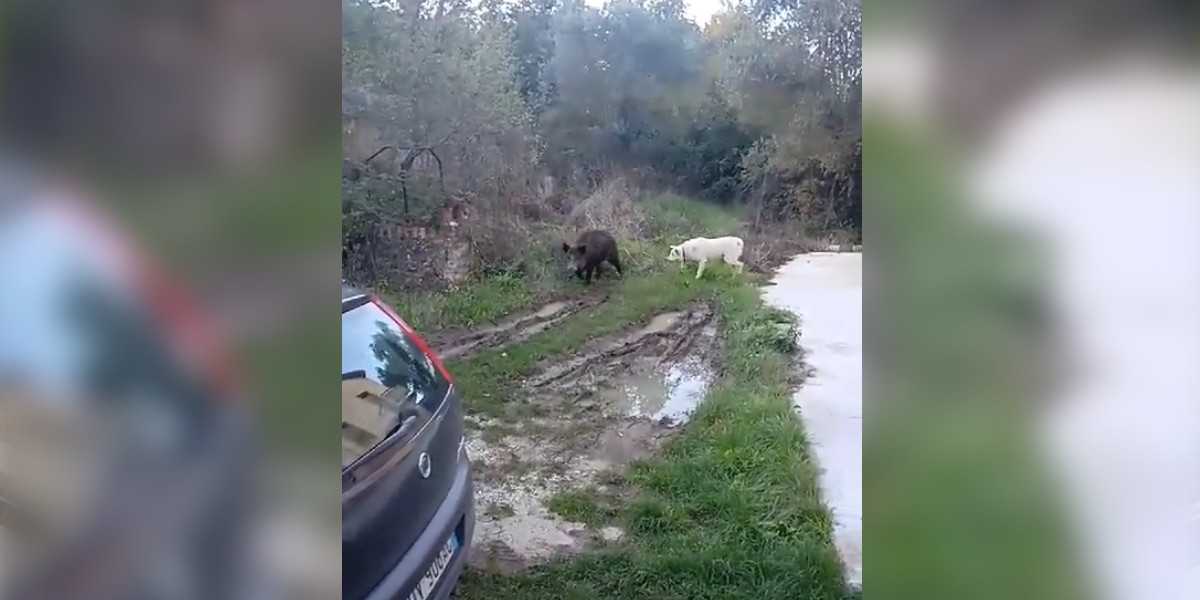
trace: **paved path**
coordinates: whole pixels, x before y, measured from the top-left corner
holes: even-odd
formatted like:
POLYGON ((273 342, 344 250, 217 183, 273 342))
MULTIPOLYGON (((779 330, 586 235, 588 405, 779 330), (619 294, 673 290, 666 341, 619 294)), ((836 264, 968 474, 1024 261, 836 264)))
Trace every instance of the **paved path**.
POLYGON ((801 345, 806 352, 805 363, 816 371, 795 394, 795 405, 805 424, 816 458, 822 469, 820 481, 825 500, 833 511, 835 522, 835 542, 847 566, 847 576, 851 583, 861 587, 862 581, 862 253, 812 253, 798 256, 779 270, 772 286, 765 289, 764 297, 770 305, 793 312, 801 318, 801 345))

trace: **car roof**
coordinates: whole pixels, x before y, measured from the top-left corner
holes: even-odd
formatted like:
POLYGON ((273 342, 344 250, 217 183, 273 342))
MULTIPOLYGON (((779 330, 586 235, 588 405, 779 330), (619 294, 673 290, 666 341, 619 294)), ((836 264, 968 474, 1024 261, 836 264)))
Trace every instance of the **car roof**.
POLYGON ((341 297, 343 301, 349 300, 358 296, 367 295, 363 291, 353 286, 343 282, 341 286, 341 297))
POLYGON ((341 301, 343 313, 363 304, 369 300, 369 295, 365 292, 343 282, 342 286, 341 301))

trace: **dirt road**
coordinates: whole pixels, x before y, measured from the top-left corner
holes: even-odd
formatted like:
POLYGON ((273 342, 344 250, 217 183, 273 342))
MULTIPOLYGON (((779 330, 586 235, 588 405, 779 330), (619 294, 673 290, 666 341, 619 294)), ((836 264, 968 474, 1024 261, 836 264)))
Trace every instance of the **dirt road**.
MULTIPOLYGON (((620 493, 610 483, 630 462, 652 455, 682 424, 702 398, 713 375, 711 363, 718 347, 712 309, 699 303, 685 310, 658 313, 646 324, 594 340, 576 354, 541 361, 533 373, 513 384, 511 399, 488 414, 468 414, 467 448, 475 465, 477 526, 471 564, 486 571, 509 572, 620 539, 625 533, 615 526, 597 528, 566 519, 550 510, 551 498, 570 489, 605 495, 620 493)), ((577 312, 595 308, 604 298, 599 297, 551 303, 532 313, 509 318, 495 326, 441 338, 436 342, 444 356, 460 358, 481 352, 507 352, 541 333, 554 332, 577 312)))
POLYGON ((804 363, 813 370, 794 396, 796 408, 803 420, 815 455, 822 468, 820 483, 835 520, 835 543, 847 566, 847 578, 853 584, 862 584, 862 253, 812 253, 799 256, 780 268, 771 286, 765 290, 764 298, 768 304, 794 313, 801 318, 801 345, 805 353, 804 363))

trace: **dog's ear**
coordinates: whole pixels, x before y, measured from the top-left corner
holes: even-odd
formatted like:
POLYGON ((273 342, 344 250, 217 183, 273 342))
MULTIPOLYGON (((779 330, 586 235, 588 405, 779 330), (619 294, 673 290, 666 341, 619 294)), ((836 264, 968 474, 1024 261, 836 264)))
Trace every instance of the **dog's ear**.
POLYGON ((564 242, 562 242, 562 249, 564 253, 568 253, 571 251, 571 247, 568 243, 564 242))

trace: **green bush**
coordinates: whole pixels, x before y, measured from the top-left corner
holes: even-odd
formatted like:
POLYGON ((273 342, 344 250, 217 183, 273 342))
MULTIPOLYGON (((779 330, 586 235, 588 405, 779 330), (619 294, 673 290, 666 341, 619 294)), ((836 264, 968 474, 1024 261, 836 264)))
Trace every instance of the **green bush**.
POLYGON ((718 237, 737 234, 740 228, 740 220, 734 211, 712 204, 698 201, 682 196, 670 193, 665 193, 646 199, 643 203, 648 220, 650 236, 673 244, 694 237, 718 237))

